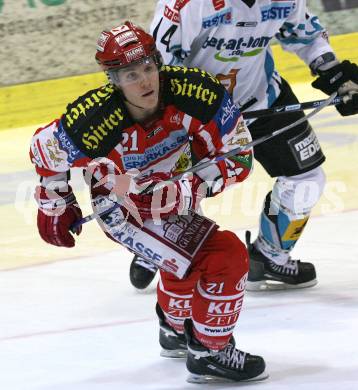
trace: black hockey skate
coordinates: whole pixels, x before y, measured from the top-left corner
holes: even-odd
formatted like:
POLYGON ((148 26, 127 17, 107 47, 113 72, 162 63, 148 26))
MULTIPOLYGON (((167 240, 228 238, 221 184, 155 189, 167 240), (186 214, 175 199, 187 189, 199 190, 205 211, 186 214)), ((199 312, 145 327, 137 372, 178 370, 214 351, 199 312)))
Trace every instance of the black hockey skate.
POLYGON ((159 342, 162 348, 160 356, 164 357, 175 358, 185 358, 187 355, 187 342, 184 334, 180 334, 177 332, 165 322, 165 317, 163 312, 158 303, 156 305, 156 312, 159 318, 160 329, 159 334, 159 342))
POLYGON ((193 325, 191 320, 185 320, 185 333, 188 343, 188 353, 186 365, 190 374, 187 381, 191 383, 205 383, 253 381, 266 379, 269 375, 265 373, 265 362, 263 358, 259 356, 251 355, 235 348, 235 344, 233 336, 228 344, 222 351, 213 351, 206 348, 197 340, 193 334, 193 325))
POLYGON ((153 280, 158 269, 154 264, 136 255, 135 255, 131 263, 130 268, 130 279, 131 283, 135 288, 140 289, 144 289, 149 286, 152 281, 153 280))
POLYGON ((246 244, 248 249, 250 260, 248 279, 247 281, 246 290, 251 291, 274 290, 293 289, 310 287, 317 284, 315 268, 313 264, 296 260, 289 259, 285 265, 278 265, 266 257, 254 247, 254 245, 250 243, 250 232, 246 230, 246 244))

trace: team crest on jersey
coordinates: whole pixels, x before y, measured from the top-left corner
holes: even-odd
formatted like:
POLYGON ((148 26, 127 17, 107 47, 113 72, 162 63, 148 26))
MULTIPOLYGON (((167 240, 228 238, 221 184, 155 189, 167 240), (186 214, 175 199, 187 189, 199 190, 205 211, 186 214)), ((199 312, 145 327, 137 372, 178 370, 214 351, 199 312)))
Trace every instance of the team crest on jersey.
POLYGON ((54 121, 47 126, 41 129, 41 131, 35 135, 32 141, 31 145, 31 149, 33 156, 33 161, 37 166, 46 168, 47 169, 62 171, 67 170, 68 164, 68 154, 66 150, 62 146, 56 136, 56 132, 58 127, 58 122, 54 121))
POLYGON ((232 24, 232 8, 228 8, 218 13, 211 16, 207 17, 202 20, 202 25, 203 29, 210 28, 214 26, 218 26, 222 24, 227 25, 232 24))
POLYGON ((175 168, 174 172, 177 174, 178 173, 184 172, 189 168, 192 166, 191 154, 190 145, 188 144, 185 148, 183 152, 179 157, 179 158, 175 164, 175 168))
POLYGON ((64 154, 59 150, 59 146, 57 140, 48 140, 45 145, 48 151, 48 154, 51 160, 52 160, 56 163, 62 163, 64 160, 63 156, 64 154))
POLYGON ((59 168, 65 166, 66 166, 67 155, 64 151, 59 148, 59 144, 57 140, 58 139, 54 139, 48 138, 50 139, 47 139, 42 148, 43 153, 45 154, 47 159, 49 162, 49 166, 55 168, 59 168))
POLYGON ((178 126, 181 125, 182 121, 182 117, 180 113, 175 113, 177 114, 173 114, 170 118, 170 120, 169 118, 170 123, 175 124, 178 126))

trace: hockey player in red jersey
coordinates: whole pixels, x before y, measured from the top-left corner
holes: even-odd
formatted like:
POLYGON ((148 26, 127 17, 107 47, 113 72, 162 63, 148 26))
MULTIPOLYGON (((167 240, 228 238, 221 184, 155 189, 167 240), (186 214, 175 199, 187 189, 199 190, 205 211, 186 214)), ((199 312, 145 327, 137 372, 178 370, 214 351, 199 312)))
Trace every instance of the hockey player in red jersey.
POLYGON ((238 350, 232 335, 241 310, 248 270, 248 254, 244 245, 235 234, 229 231, 220 231, 214 222, 195 212, 202 197, 214 196, 232 184, 245 180, 252 169, 252 150, 224 159, 220 159, 194 174, 186 174, 179 179, 170 179, 191 167, 193 152, 197 161, 211 160, 225 152, 250 141, 250 135, 239 112, 224 88, 215 77, 199 69, 164 66, 152 36, 130 22, 102 32, 97 45, 96 60, 109 78, 109 84, 88 92, 67 106, 66 112, 57 120, 37 130, 32 140, 30 156, 42 181, 35 192, 38 205, 38 229, 41 236, 49 244, 71 248, 76 244, 69 228, 81 219, 81 211, 71 187, 68 183, 70 168, 78 167, 84 168, 86 181, 90 186, 94 210, 102 213, 99 221, 106 235, 161 268, 161 278, 157 291, 158 300, 156 308, 160 323, 159 339, 163 356, 186 358, 190 381, 226 380, 237 381, 262 379, 266 377, 264 359, 238 350), (107 212, 117 202, 120 206, 107 212), (151 191, 142 192, 150 185, 151 191))
MULTIPOLYGON (((227 89, 242 112, 259 110, 270 107, 297 104, 298 100, 290 86, 280 75, 276 68, 269 43, 274 39, 286 50, 294 53, 306 63, 317 77, 312 86, 328 94, 336 92, 343 98, 343 102, 336 106, 341 115, 353 115, 358 113, 358 65, 348 61, 339 61, 328 41, 327 32, 316 16, 307 11, 306 0, 275 1, 270 0, 158 0, 151 27, 158 49, 161 53, 165 64, 198 67, 216 75, 227 89)), ((305 288, 316 285, 317 281, 315 266, 310 262, 291 258, 292 251, 299 240, 310 217, 311 211, 324 191, 325 175, 322 167, 325 157, 316 135, 309 122, 305 121, 286 132, 255 147, 255 158, 275 181, 272 188, 265 197, 260 217, 258 237, 251 243, 249 231, 246 239, 250 257, 250 267, 247 284, 247 290, 259 290, 305 288)), ((254 140, 303 117, 303 112, 292 112, 250 120, 247 124, 254 140)), ((131 283, 138 288, 146 288, 154 277, 155 269, 146 267, 147 263, 136 256, 131 265, 131 283)))

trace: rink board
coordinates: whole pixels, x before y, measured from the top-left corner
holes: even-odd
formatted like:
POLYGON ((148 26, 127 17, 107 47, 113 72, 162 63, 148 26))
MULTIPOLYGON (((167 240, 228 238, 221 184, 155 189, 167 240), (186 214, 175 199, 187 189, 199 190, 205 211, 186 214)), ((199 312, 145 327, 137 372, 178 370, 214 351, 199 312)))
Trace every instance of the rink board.
MULTIPOLYGON (((86 75, 26 84, 2 88, 0 90, 0 129, 16 128, 29 125, 36 125, 39 123, 47 123, 63 113, 67 104, 90 89, 96 88, 106 81, 104 72, 86 75)), ((273 49, 276 66, 283 76, 292 83, 305 81, 309 84, 313 79, 307 66, 295 55, 291 53, 283 51, 280 46, 274 45, 273 49)), ((351 61, 358 62, 358 50, 356 42, 358 41, 358 33, 353 33, 349 34, 341 35, 331 37, 330 41, 337 54, 338 58, 342 59, 350 59, 351 61)))

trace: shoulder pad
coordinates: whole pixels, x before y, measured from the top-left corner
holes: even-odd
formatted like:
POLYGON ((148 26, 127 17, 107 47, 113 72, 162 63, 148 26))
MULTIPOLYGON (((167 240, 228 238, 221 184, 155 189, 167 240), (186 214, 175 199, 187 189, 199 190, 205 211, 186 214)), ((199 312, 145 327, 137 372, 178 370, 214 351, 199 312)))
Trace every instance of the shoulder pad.
POLYGON ((106 156, 122 139, 122 135, 123 129, 127 128, 132 122, 131 118, 127 114, 120 94, 116 91, 112 85, 108 84, 99 88, 89 91, 67 106, 66 111, 61 118, 61 123, 63 128, 73 141, 80 151, 89 157, 93 158, 106 156))
POLYGON ((164 65, 161 70, 164 80, 164 98, 166 103, 175 105, 181 111, 205 123, 209 122, 215 115, 220 107, 225 93, 225 89, 216 77, 209 73, 198 68, 190 68, 178 66, 170 66, 164 65))

